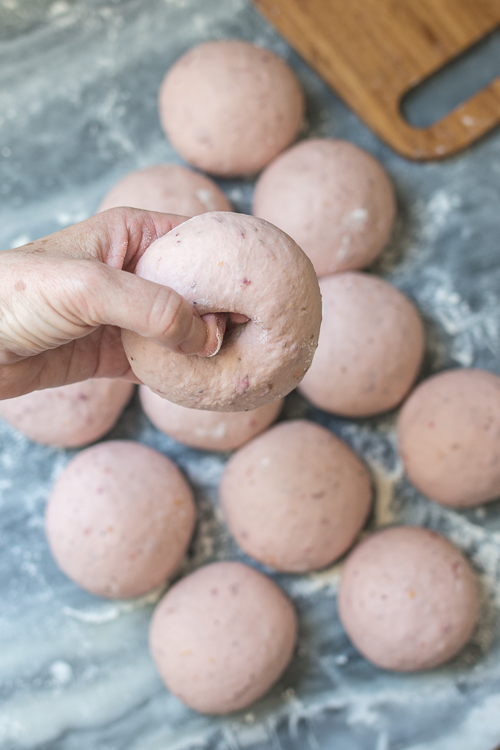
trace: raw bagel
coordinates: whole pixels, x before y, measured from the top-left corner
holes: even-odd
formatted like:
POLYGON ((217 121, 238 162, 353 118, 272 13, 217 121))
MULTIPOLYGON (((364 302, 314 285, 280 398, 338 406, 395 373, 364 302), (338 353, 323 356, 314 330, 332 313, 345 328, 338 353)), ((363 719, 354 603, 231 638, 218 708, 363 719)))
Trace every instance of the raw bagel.
POLYGON ((56 561, 65 574, 83 588, 97 595, 113 598, 127 598, 141 595, 165 581, 178 567, 190 541, 195 521, 195 508, 191 490, 175 464, 157 451, 133 441, 108 441, 84 450, 69 463, 54 485, 46 510, 46 532, 50 547, 56 561))
POLYGON ((157 395, 145 386, 140 386, 140 399, 145 412, 153 424, 160 430, 180 442, 195 448, 216 451, 229 451, 239 447, 268 427, 278 417, 283 405, 283 399, 247 412, 213 412, 197 409, 187 409, 157 395))
POLYGON ((366 520, 371 502, 371 486, 369 472, 348 446, 323 427, 307 421, 285 421, 270 429, 235 453, 227 465, 221 481, 220 496, 223 510, 230 531, 245 552, 259 561, 280 571, 301 572, 323 568, 338 558, 351 546, 366 520))
POLYGON ((396 288, 382 279, 363 273, 348 272, 320 278, 320 285, 323 301, 323 320, 318 348, 312 366, 300 386, 300 391, 316 406, 328 412, 353 417, 369 416, 386 411, 396 406, 408 392, 418 374, 424 351, 424 329, 417 310, 407 297, 396 288))
POLYGON ((232 312, 247 316, 250 320, 226 337, 219 353, 212 358, 191 357, 169 351, 129 331, 123 331, 122 338, 127 357, 136 376, 154 391, 174 402, 190 408, 200 408, 215 411, 245 411, 270 403, 284 396, 298 384, 310 365, 317 343, 321 318, 321 301, 317 279, 309 259, 288 236, 265 221, 241 214, 215 212, 202 214, 187 221, 153 243, 140 259, 136 272, 142 277, 172 287, 194 305, 201 315, 211 312, 232 312))
POLYGON ((363 268, 371 264, 387 243, 393 226, 396 208, 393 188, 384 169, 372 156, 353 144, 342 140, 324 139, 313 139, 299 143, 277 157, 260 176, 255 188, 252 213, 274 224, 290 235, 311 259, 318 275, 363 268))
POLYGON ((186 161, 207 172, 223 176, 249 175, 258 171, 294 140, 302 124, 304 109, 304 96, 295 75, 286 63, 268 50, 240 40, 209 41, 188 51, 168 71, 162 83, 159 95, 159 110, 162 126, 170 142, 186 161))
POLYGON ((86 381, 55 388, 35 391, 19 397, 0 401, 0 416, 33 441, 44 444, 65 447, 79 447, 98 440, 112 428, 132 395, 133 384, 123 380, 91 379, 86 381))
POLYGON ((472 507, 500 497, 500 377, 493 373, 476 369, 459 369, 441 373, 422 382, 405 403, 399 416, 398 429, 399 448, 406 472, 411 482, 423 493, 437 502, 456 507, 472 507))
POLYGON ((209 714, 224 714, 247 707, 268 691, 281 675, 291 658, 297 635, 297 618, 292 604, 274 582, 249 566, 236 562, 218 562, 200 568, 174 585, 159 604, 154 613, 150 630, 150 646, 153 658, 164 682, 170 691, 195 710, 209 714))
POLYGON ((132 172, 123 177, 108 193, 99 206, 99 212, 115 207, 128 206, 151 211, 156 211, 190 217, 209 211, 232 211, 231 205, 219 187, 210 178, 182 166, 173 164, 160 164, 132 172))
POLYGON ((460 551, 446 539, 431 531, 418 527, 396 527, 383 530, 365 539, 349 556, 343 568, 338 597, 339 616, 346 632, 358 650, 368 659, 382 668, 399 671, 411 671, 429 669, 447 661, 460 651, 472 634, 478 615, 478 597, 475 577, 469 564, 460 551))

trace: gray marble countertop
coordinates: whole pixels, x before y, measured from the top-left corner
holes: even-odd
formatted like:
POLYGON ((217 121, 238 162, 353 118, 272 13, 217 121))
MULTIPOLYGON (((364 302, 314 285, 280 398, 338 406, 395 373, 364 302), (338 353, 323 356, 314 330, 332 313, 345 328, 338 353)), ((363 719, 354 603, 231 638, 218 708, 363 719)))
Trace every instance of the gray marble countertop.
MULTIPOLYGON (((420 523, 444 533, 467 553, 479 576, 482 593, 481 620, 471 642, 457 659, 442 668, 416 675, 396 675, 376 669, 357 654, 342 631, 335 611, 338 567, 308 576, 274 576, 295 601, 300 617, 300 644, 292 664, 272 693, 245 713, 219 719, 203 718, 184 707, 163 688, 147 651, 147 626, 158 593, 134 602, 108 602, 88 595, 66 580, 52 561, 43 534, 43 510, 52 482, 74 453, 35 445, 5 424, 0 424, 0 750, 289 750, 492 750, 500 741, 500 502, 463 513, 438 507, 419 495, 405 480, 395 451, 394 414, 375 419, 354 421, 333 418, 312 408, 294 393, 287 400, 284 417, 305 416, 329 427, 364 457, 372 471, 377 498, 370 527, 396 522, 420 523)), ((412 296, 425 318, 428 340, 423 376, 445 367, 477 365, 500 373, 500 134, 498 130, 464 153, 443 163, 413 164, 398 157, 377 140, 244 0, 0 0, 0 248, 14 247, 90 216, 109 187, 128 171, 154 163, 179 160, 160 130, 156 109, 157 89, 167 68, 187 48, 206 39, 240 37, 269 47, 290 61, 306 90, 308 109, 305 134, 346 138, 369 150, 384 163, 396 186, 400 215, 392 241, 375 269, 412 296)), ((135 438, 162 451, 176 460, 195 489, 201 519, 184 571, 209 560, 242 557, 224 531, 217 505, 217 484, 227 457, 188 449, 154 430, 134 399, 108 438, 135 438)), ((249 211, 251 181, 220 182, 238 210, 249 211)))

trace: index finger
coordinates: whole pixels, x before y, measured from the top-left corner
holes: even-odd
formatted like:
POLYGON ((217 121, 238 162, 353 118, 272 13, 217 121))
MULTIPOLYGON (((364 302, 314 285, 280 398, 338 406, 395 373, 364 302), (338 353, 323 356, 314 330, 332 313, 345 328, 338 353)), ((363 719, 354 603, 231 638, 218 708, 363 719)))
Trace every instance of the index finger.
POLYGON ((6 253, 61 256, 83 260, 96 260, 112 267, 133 272, 139 259, 145 251, 154 241, 185 221, 187 217, 124 207, 110 209, 87 219, 10 251, 6 253))

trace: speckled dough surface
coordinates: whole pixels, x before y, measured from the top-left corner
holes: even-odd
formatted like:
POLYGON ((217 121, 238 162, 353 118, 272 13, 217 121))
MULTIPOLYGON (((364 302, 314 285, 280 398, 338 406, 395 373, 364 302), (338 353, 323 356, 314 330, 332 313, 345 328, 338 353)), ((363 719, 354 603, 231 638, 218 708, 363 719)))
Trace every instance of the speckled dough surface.
POLYGON ((371 487, 369 472, 348 446, 323 427, 304 420, 282 422, 253 440, 232 457, 226 467, 220 486, 220 498, 229 529, 245 552, 261 562, 281 571, 300 572, 322 568, 330 564, 349 548, 366 520, 371 502, 371 487))
POLYGON ((69 448, 82 446, 97 440, 107 433, 113 426, 131 397, 134 385, 124 380, 93 379, 51 389, 35 391, 16 398, 0 401, 0 416, 26 436, 38 443, 69 448))
POLYGON ((180 442, 195 448, 214 451, 229 451, 239 447, 264 430, 278 417, 283 405, 283 399, 247 412, 213 412, 197 409, 189 409, 162 398, 145 386, 140 386, 140 398, 143 409, 153 424, 160 430, 180 442))
POLYGON ((409 391, 420 369, 424 348, 424 329, 417 310, 407 297, 395 287, 382 279, 364 273, 347 272, 321 278, 320 285, 323 302, 323 320, 319 342, 312 366, 300 386, 300 390, 313 404, 326 411, 340 415, 356 417, 378 414, 395 407, 409 391))
POLYGON ((201 315, 210 312, 233 312, 245 315, 249 320, 226 337, 219 353, 211 358, 189 357, 169 351, 129 331, 123 331, 122 338, 132 369, 142 382, 161 395, 186 407, 222 411, 239 411, 256 408, 274 401, 290 392, 300 381, 310 365, 317 343, 321 318, 321 301, 317 279, 309 259, 289 237, 265 221, 240 214, 213 212, 192 218, 152 244, 139 261, 137 272, 140 276, 172 287, 194 305, 201 315))
POLYGON ((240 40, 224 40, 204 43, 186 52, 166 74, 159 93, 159 111, 162 125, 170 142, 186 161, 207 172, 222 176, 250 175, 258 171, 294 140, 302 124, 304 109, 304 96, 295 75, 286 63, 269 50, 240 40))
POLYGON ((427 529, 410 526, 389 528, 368 537, 349 556, 343 568, 338 598, 340 619, 354 645, 367 658, 380 667, 400 671, 410 671, 427 669, 443 663, 458 653, 471 636, 478 614, 478 598, 476 581, 469 563, 458 549, 443 537, 427 529))
POLYGON ((139 596, 165 581, 177 568, 186 550, 194 528, 195 508, 191 490, 174 463, 157 451, 132 441, 107 441, 80 452, 67 466, 54 485, 46 511, 46 533, 52 553, 63 572, 82 587, 97 595, 113 598, 126 598, 139 596))
POLYGON ((311 139, 299 143, 277 157, 264 171, 257 182, 253 199, 252 213, 271 222, 290 235, 311 259, 318 276, 343 271, 363 268, 369 265, 383 249, 389 238, 393 226, 396 209, 394 191, 386 172, 374 157, 352 143, 333 139, 311 139))
POLYGON ((180 165, 172 164, 158 164, 129 173, 113 186, 101 202, 98 210, 102 211, 114 207, 129 206, 142 209, 176 214, 189 217, 208 211, 232 211, 231 205, 220 188, 208 177, 180 165))
POLYGON ((150 645, 153 658, 168 689, 188 705, 202 713, 223 714, 239 710, 248 706, 264 694, 278 679, 291 659, 297 635, 297 620, 293 606, 277 585, 261 573, 239 562, 219 562, 200 568, 174 585, 159 604, 153 616, 150 631, 150 645))
POLYGON ((410 481, 423 493, 431 499, 444 504, 459 507, 471 507, 498 498, 500 494, 500 377, 493 373, 476 369, 462 369, 443 372, 422 382, 405 403, 399 416, 398 429, 399 450, 410 481))

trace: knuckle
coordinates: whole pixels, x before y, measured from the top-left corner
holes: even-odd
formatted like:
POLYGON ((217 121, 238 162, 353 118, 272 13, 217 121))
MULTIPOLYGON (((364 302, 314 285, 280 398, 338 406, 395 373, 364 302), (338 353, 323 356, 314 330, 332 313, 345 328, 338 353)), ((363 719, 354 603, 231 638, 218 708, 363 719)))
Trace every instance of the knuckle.
POLYGON ((65 303, 68 309, 71 309, 78 313, 84 320, 90 324, 94 323, 99 314, 98 309, 103 290, 103 281, 105 280, 106 268, 103 264, 93 261, 80 261, 77 272, 73 268, 68 278, 68 282, 64 287, 65 303))
POLYGON ((151 327, 159 338, 175 340, 182 338, 185 332, 186 326, 186 321, 184 311, 184 303, 182 297, 172 290, 168 288, 163 288, 157 295, 151 311, 152 318, 151 323, 151 327))

